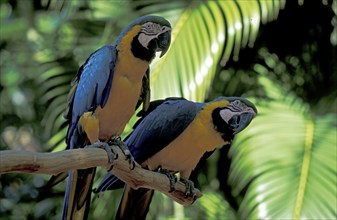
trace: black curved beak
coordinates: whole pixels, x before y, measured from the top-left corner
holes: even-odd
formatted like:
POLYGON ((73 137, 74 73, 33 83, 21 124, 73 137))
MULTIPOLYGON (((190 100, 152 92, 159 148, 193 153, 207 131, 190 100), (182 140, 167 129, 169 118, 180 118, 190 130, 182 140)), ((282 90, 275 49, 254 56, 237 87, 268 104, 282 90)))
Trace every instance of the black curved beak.
POLYGON ((234 132, 233 133, 234 136, 246 128, 250 123, 255 116, 256 114, 246 112, 241 114, 235 115, 234 115, 228 122, 229 125, 234 132))
POLYGON ((158 36, 158 46, 157 51, 161 51, 160 57, 162 57, 168 50, 170 45, 171 39, 171 32, 170 30, 163 33, 158 36))

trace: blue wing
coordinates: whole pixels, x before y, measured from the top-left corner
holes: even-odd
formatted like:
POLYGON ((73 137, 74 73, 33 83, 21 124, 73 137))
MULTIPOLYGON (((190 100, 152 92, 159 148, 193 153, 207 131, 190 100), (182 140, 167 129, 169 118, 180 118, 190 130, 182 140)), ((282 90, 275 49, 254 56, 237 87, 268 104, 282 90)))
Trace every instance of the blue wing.
POLYGON ((158 152, 179 136, 193 120, 199 110, 198 106, 193 102, 185 100, 172 100, 168 99, 158 106, 139 123, 132 134, 127 138, 126 143, 132 153, 135 160, 139 163, 141 163, 158 152))
MULTIPOLYGON (((167 99, 161 104, 156 103, 154 108, 150 105, 149 112, 144 117, 137 122, 135 129, 127 139, 125 143, 126 143, 134 158, 139 163, 141 163, 158 152, 179 136, 193 120, 202 107, 203 103, 196 103, 182 99, 167 99)), ((114 189, 124 186, 113 174, 108 173, 94 192, 98 192, 110 189, 114 189)))
MULTIPOLYGON (((89 56, 85 63, 81 66, 73 83, 72 88, 68 96, 68 108, 65 116, 69 123, 70 123, 66 139, 67 147, 71 149, 81 147, 85 144, 86 139, 81 129, 76 129, 79 118, 86 112, 95 110, 99 104, 103 108, 107 101, 111 88, 114 72, 114 68, 116 60, 116 49, 111 45, 106 45, 99 49, 89 56)), ((91 192, 93 180, 95 173, 95 168, 90 168, 90 169, 71 171, 68 172, 69 178, 65 194, 63 210, 62 215, 62 219, 81 213, 86 215, 89 209, 91 192)))
MULTIPOLYGON (((111 45, 106 45, 94 52, 79 69, 77 76, 74 82, 73 87, 69 94, 68 99, 69 106, 66 115, 66 119, 68 119, 70 123, 67 135, 67 145, 69 145, 71 137, 72 137, 80 116, 81 116, 86 112, 95 110, 99 104, 103 108, 107 101, 111 87, 114 74, 114 68, 116 60, 116 48, 111 45)), ((70 146, 72 149, 74 146, 70 146)))

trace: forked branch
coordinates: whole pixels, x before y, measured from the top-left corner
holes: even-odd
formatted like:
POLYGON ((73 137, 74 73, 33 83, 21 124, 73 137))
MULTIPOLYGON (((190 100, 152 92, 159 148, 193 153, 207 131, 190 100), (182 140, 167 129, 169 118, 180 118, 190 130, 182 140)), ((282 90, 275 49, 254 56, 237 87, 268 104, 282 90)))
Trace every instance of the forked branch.
MULTIPOLYGON (((110 168, 106 151, 98 148, 83 148, 51 153, 43 153, 24 151, 0 151, 0 174, 7 173, 20 173, 43 174, 47 174, 54 175, 72 169, 83 169, 100 166, 106 169, 110 168)), ((159 191, 181 204, 186 206, 192 204, 194 200, 192 196, 186 197, 185 194, 185 185, 178 181, 175 185, 175 190, 170 193, 170 185, 167 176, 162 174, 144 169, 137 164, 132 170, 130 164, 118 146, 111 146, 119 156, 114 162, 111 172, 133 188, 147 188, 159 191)), ((200 198, 203 194, 196 188, 196 198, 200 198)))

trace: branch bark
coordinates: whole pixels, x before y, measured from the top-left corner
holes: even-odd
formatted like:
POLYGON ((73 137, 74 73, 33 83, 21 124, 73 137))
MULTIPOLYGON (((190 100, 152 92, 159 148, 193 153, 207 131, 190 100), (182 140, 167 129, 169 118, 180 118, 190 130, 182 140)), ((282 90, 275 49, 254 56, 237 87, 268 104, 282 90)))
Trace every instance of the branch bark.
MULTIPOLYGON (((99 148, 83 148, 51 153, 43 153, 23 151, 0 151, 0 174, 7 173, 20 173, 43 174, 48 174, 53 175, 70 170, 83 169, 100 166, 106 169, 110 168, 106 151, 99 148)), ((188 197, 185 196, 185 184, 179 181, 175 185, 175 190, 171 193, 168 177, 162 174, 141 168, 139 164, 136 164, 136 168, 132 169, 128 161, 118 146, 111 146, 114 151, 118 153, 118 158, 114 160, 113 167, 111 172, 120 179, 134 188, 147 188, 156 190, 161 192, 177 202, 186 206, 191 204, 194 202, 194 198, 190 196, 188 197)), ((201 197, 202 193, 196 188, 196 199, 201 197)))

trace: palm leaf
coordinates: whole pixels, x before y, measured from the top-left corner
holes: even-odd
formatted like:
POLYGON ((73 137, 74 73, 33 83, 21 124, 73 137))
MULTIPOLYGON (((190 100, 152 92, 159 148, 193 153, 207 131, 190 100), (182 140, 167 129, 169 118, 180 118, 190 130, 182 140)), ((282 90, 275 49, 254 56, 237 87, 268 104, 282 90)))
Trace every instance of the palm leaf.
POLYGON ((153 95, 152 99, 164 98, 168 96, 182 96, 188 99, 199 101, 204 100, 210 87, 219 64, 225 65, 232 55, 236 61, 238 58, 240 47, 245 47, 246 45, 253 46, 257 33, 260 21, 264 23, 272 20, 276 18, 280 9, 284 7, 285 1, 205 1, 201 2, 193 1, 183 12, 175 24, 172 32, 173 40, 169 51, 164 58, 158 61, 154 66, 151 77, 153 95))
POLYGON ((271 83, 265 77, 261 77, 261 83, 267 88, 274 90, 269 94, 273 101, 269 102, 257 102, 260 115, 253 121, 249 128, 237 137, 229 153, 233 162, 231 166, 228 183, 233 187, 232 194, 238 198, 239 208, 238 212, 239 218, 250 219, 262 219, 266 218, 273 219, 332 219, 336 217, 337 198, 336 181, 337 172, 336 153, 336 127, 337 123, 335 115, 313 116, 309 109, 303 103, 275 85, 271 88, 271 83), (279 97, 275 99, 275 90, 278 90, 278 94, 284 94, 287 98, 279 97))

